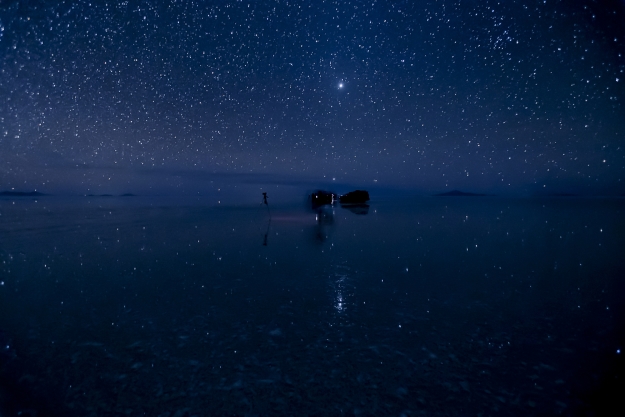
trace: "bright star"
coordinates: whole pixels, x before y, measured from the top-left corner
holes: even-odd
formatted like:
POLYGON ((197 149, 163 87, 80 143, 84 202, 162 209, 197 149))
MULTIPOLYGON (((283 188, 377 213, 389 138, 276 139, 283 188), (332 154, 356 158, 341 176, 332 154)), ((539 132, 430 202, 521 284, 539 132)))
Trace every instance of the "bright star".
POLYGON ((338 84, 338 88, 341 89, 345 86, 344 85, 342 82, 338 84))

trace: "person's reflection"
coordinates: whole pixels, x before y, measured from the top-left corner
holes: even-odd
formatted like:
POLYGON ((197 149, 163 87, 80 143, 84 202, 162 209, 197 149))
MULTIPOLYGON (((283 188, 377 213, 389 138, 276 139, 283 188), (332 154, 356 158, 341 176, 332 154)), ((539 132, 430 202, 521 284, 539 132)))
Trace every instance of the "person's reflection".
POLYGON ((328 237, 329 230, 334 223, 334 211, 332 207, 326 206, 321 206, 316 209, 316 214, 315 237, 316 241, 323 243, 328 237))
POLYGON ((266 230, 264 234, 263 241, 263 246, 268 246, 268 234, 270 229, 271 217, 269 217, 267 224, 266 230))

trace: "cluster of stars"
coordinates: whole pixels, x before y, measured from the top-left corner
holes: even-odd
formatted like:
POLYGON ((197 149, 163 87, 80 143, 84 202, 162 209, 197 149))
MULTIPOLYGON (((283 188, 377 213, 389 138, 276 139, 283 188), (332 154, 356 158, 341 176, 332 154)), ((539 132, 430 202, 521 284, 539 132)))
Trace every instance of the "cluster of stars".
POLYGON ((328 1, 306 4, 284 1, 204 3, 200 2, 143 2, 93 3, 81 2, 38 4, 14 2, 0 16, 0 88, 5 99, 0 104, 0 159, 5 168, 1 180, 11 184, 62 183, 76 167, 121 168, 195 169, 208 171, 339 176, 343 180, 366 182, 381 178, 384 183, 420 187, 466 186, 478 189, 574 184, 621 188, 625 165, 623 146, 624 119, 625 31, 621 26, 625 6, 570 5, 559 2, 491 1, 453 4, 430 1, 397 4, 383 1, 328 1))

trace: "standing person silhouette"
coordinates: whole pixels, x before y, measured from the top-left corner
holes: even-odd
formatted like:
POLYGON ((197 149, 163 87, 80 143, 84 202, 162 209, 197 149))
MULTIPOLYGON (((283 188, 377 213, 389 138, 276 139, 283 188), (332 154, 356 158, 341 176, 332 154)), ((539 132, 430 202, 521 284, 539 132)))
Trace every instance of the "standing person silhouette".
POLYGON ((267 225, 267 228, 264 235, 263 242, 263 246, 267 246, 268 244, 268 235, 270 227, 271 221, 271 213, 268 204, 268 200, 267 192, 263 192, 262 195, 263 195, 263 199, 261 203, 261 205, 263 204, 267 206, 269 217, 267 225))
POLYGON ((268 199, 267 192, 264 192, 262 193, 263 197, 263 202, 262 200, 261 205, 263 204, 267 206, 268 212, 270 217, 271 217, 271 213, 268 204, 268 199))

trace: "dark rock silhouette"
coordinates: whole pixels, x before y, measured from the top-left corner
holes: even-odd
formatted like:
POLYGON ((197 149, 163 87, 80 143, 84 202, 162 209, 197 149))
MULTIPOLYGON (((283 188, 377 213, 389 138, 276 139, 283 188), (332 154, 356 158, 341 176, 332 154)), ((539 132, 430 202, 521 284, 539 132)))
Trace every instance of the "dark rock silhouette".
POLYGON ((324 205, 333 205, 337 199, 337 195, 334 193, 321 190, 317 190, 311 194, 310 199, 311 197, 311 204, 313 211, 320 207, 324 205))
POLYGON ((340 196, 339 200, 341 204, 364 204, 370 200, 369 193, 364 190, 356 190, 340 196))

